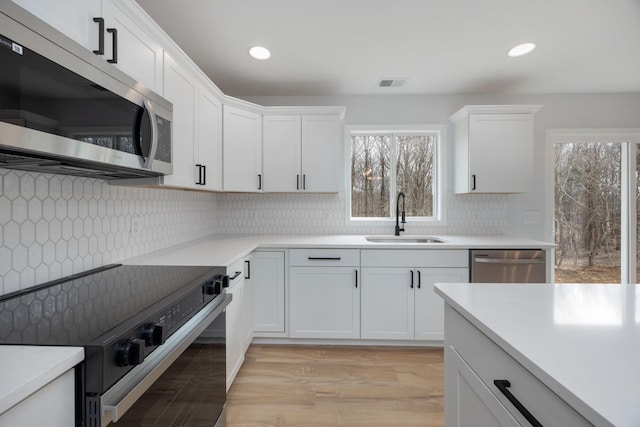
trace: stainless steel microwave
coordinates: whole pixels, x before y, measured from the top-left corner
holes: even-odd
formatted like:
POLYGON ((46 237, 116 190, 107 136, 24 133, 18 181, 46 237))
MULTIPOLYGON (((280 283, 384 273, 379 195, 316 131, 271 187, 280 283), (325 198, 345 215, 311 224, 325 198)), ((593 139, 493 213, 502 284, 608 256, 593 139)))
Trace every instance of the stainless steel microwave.
POLYGON ((0 5, 0 117, 0 167, 41 172, 110 179, 158 176, 172 173, 172 143, 171 138, 172 104, 29 13, 8 1, 0 5))

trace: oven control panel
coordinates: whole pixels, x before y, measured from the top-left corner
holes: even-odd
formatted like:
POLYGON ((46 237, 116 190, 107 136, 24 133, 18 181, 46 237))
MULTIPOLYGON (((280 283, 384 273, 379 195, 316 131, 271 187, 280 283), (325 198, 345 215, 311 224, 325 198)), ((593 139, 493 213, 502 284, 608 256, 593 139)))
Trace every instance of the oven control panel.
POLYGON ((144 362, 145 358, 182 326, 206 305, 224 291, 224 275, 218 275, 204 282, 185 294, 179 299, 163 308, 143 321, 139 325, 122 335, 121 339, 105 350, 105 357, 112 360, 107 370, 115 371, 122 371, 120 376, 125 374, 133 367, 144 362))

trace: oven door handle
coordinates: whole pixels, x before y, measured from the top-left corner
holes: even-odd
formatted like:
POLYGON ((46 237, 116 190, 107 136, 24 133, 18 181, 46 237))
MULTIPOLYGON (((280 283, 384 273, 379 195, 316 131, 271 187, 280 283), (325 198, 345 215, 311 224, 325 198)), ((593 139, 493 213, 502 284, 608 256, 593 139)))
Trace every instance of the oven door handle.
POLYGON ((145 359, 144 363, 136 367, 101 396, 101 423, 103 427, 112 422, 117 422, 153 384, 167 369, 216 318, 223 313, 226 307, 231 301, 232 295, 224 293, 217 298, 225 298, 218 304, 211 303, 207 305, 172 335, 145 359))

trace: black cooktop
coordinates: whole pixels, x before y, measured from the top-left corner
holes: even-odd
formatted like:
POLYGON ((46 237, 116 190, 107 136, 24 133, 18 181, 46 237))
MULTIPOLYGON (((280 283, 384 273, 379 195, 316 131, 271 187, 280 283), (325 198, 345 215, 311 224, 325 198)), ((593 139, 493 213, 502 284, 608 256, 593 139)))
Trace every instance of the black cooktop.
POLYGON ((114 328, 126 329, 127 325, 134 326, 154 311, 181 297, 187 289, 218 272, 219 267, 171 266, 142 266, 112 265, 103 270, 52 282, 0 299, 0 344, 83 346, 90 345, 97 340, 104 340, 114 328))

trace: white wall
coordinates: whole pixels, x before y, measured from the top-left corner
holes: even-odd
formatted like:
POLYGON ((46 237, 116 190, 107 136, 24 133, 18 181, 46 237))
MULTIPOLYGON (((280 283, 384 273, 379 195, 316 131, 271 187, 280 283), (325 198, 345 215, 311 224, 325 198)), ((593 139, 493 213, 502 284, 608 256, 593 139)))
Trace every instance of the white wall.
MULTIPOLYGON (((506 223, 502 233, 542 240, 551 240, 550 227, 553 214, 551 206, 547 206, 544 191, 545 176, 553 171, 545 164, 546 130, 561 128, 640 128, 640 93, 630 94, 529 95, 502 95, 488 94, 409 96, 277 97, 248 97, 247 100, 264 105, 345 105, 347 109, 345 124, 443 124, 448 122, 449 116, 466 104, 535 104, 544 106, 535 116, 534 186, 535 190, 529 194, 505 196, 508 212, 506 223), (538 224, 523 224, 523 211, 540 210, 542 221, 538 224)), ((469 212, 474 212, 476 200, 487 203, 475 195, 448 195, 457 203, 464 203, 469 212)), ((492 210, 497 208, 500 202, 492 206, 492 210)), ((450 209, 449 214, 456 214, 450 209)), ((453 156, 449 155, 450 163, 453 156)))

